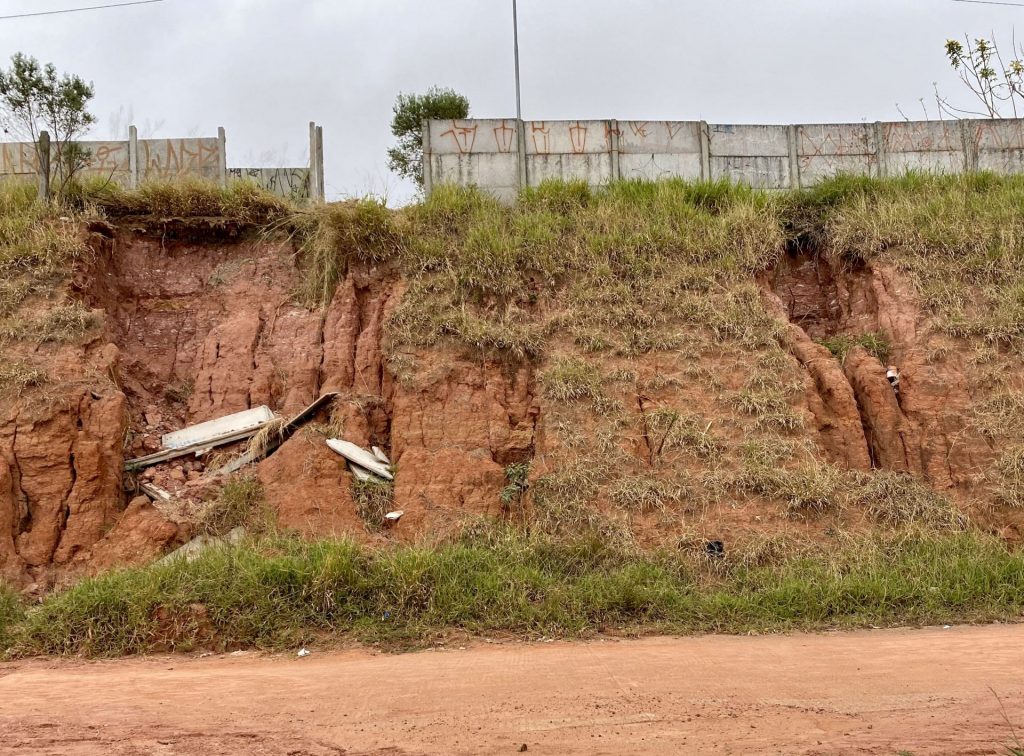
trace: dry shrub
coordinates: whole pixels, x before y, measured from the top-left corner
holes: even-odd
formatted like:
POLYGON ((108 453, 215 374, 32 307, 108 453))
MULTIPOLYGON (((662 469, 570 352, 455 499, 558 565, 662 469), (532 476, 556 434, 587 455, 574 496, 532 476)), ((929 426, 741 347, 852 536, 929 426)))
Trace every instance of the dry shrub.
POLYGON ((289 203, 249 181, 233 181, 225 189, 212 182, 194 178, 171 181, 147 181, 135 189, 125 189, 111 182, 85 182, 79 189, 82 203, 94 205, 112 217, 139 215, 186 218, 204 217, 229 220, 248 225, 258 226, 279 222, 288 216, 292 209, 289 203))
POLYGON ((917 525, 942 529, 961 529, 967 526, 967 519, 951 500, 935 492, 908 474, 882 471, 860 476, 859 485, 852 491, 851 504, 862 507, 877 522, 894 527, 912 526, 917 525))
POLYGON ((813 512, 818 513, 842 509, 844 501, 844 476, 842 471, 831 465, 813 460, 791 469, 753 465, 746 467, 735 479, 734 485, 741 490, 784 501, 789 511, 794 514, 813 512))
POLYGON ((599 400, 603 397, 601 374, 595 366, 576 358, 563 358, 555 361, 541 374, 540 379, 546 397, 556 401, 576 401, 584 399, 599 400))
POLYGON ((994 467, 990 472, 989 477, 993 484, 994 497, 997 503, 1015 508, 1024 508, 1024 447, 1018 446, 1004 452, 994 467))
POLYGON ((287 423, 283 418, 275 418, 271 420, 252 437, 247 444, 246 453, 256 458, 262 458, 271 450, 279 445, 284 439, 284 429, 287 423))
POLYGON ((393 503, 394 487, 392 482, 371 477, 370 479, 363 481, 353 477, 352 492, 358 513, 368 531, 377 532, 383 528, 385 521, 385 515, 390 512, 393 503))
POLYGON ((13 391, 19 393, 26 388, 41 386, 48 381, 47 373, 24 362, 16 360, 5 364, 0 364, 0 388, 5 392, 13 391))
POLYGON ((675 482, 654 477, 650 475, 636 475, 622 478, 614 482, 610 488, 609 495, 615 503, 626 509, 643 513, 655 510, 664 510, 668 505, 681 502, 686 498, 687 487, 675 482))
POLYGON ((990 439, 1003 436, 1018 437, 1024 435, 1024 394, 1017 392, 1005 392, 989 398, 975 406, 974 415, 974 422, 979 431, 990 439))
POLYGON ((199 516, 196 526, 198 533, 213 536, 222 536, 237 527, 244 527, 251 532, 263 532, 269 529, 271 516, 266 504, 263 487, 255 476, 243 476, 228 481, 221 489, 216 499, 209 503, 199 516))

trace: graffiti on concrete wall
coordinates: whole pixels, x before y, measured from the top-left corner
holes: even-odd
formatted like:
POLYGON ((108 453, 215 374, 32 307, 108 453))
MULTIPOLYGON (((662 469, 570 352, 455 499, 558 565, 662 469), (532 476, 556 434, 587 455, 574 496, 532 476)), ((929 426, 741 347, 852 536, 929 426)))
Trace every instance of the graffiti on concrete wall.
POLYGON ((228 169, 228 180, 240 181, 245 180, 251 181, 274 194, 281 197, 294 200, 304 200, 310 198, 310 171, 308 167, 301 168, 236 168, 228 169))
POLYGON ((33 143, 2 143, 0 147, 0 175, 35 175, 38 170, 38 160, 33 143))
POLYGON ((177 178, 188 175, 214 179, 219 176, 221 162, 219 143, 216 138, 188 138, 180 139, 138 140, 140 179, 144 180, 177 178))

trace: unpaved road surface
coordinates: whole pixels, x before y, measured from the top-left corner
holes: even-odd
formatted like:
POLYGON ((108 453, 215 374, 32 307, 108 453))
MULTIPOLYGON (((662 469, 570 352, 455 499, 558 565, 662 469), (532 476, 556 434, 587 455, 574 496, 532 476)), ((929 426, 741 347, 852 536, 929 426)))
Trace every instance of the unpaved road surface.
POLYGON ((1024 736, 1024 626, 990 626, 761 637, 718 636, 576 643, 509 643, 399 655, 354 651, 278 656, 157 657, 92 663, 42 660, 0 665, 0 754, 91 754, 515 754, 525 744, 530 754, 810 753, 815 754, 1005 754, 1012 738, 1009 722, 1024 736))

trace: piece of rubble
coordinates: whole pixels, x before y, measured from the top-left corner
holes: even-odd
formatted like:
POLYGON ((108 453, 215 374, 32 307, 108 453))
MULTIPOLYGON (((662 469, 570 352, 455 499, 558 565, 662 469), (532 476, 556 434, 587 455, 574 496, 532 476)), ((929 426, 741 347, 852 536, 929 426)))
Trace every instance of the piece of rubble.
POLYGON ((266 405, 229 415, 167 434, 162 437, 163 451, 125 462, 125 470, 131 472, 192 454, 197 454, 225 444, 251 437, 268 424, 279 418, 266 405))
POLYGON ((900 391, 900 374, 898 368, 891 365, 887 367, 886 377, 896 394, 899 395, 900 391))
POLYGON ((150 482, 148 482, 139 484, 139 489, 154 501, 169 501, 173 498, 171 493, 160 487, 150 482))
POLYGON ((248 464, 255 462, 268 456, 293 435, 298 428, 313 419, 318 412, 338 396, 338 392, 329 392, 324 394, 282 426, 279 432, 274 435, 263 449, 248 451, 212 473, 216 475, 226 475, 236 471, 248 464))
POLYGON ((356 465, 386 480, 393 480, 393 476, 387 466, 371 453, 353 443, 339 439, 328 439, 326 444, 334 451, 356 465))
POLYGON ((404 514, 404 510, 395 510, 397 511, 388 512, 384 518, 386 523, 390 525, 396 524, 401 518, 404 514))
POLYGON ((277 417, 267 406, 263 405, 258 407, 218 418, 163 435, 161 441, 164 449, 174 449, 210 445, 226 436, 258 430, 262 426, 277 417))
POLYGON ((365 482, 375 477, 372 473, 357 465, 351 462, 348 462, 348 468, 353 475, 358 481, 365 482))
POLYGON ((227 545, 236 545, 242 541, 246 534, 245 528, 240 526, 231 530, 224 537, 198 536, 161 559, 156 564, 168 564, 179 559, 183 559, 188 562, 192 562, 203 552, 212 547, 227 545))
POLYGON ((391 465, 390 459, 386 455, 380 448, 376 446, 372 446, 371 449, 372 452, 377 459, 386 465, 391 465))

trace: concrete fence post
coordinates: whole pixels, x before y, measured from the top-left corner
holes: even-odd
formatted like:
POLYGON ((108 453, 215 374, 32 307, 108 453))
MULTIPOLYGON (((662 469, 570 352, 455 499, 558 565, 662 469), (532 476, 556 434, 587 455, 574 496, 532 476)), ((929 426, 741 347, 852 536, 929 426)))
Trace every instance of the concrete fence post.
POLYGON ((789 185, 791 189, 799 189, 801 185, 801 181, 799 165, 799 150, 798 127, 790 123, 787 127, 788 160, 789 170, 789 185))
POLYGON ((710 133, 708 123, 702 120, 698 122, 700 153, 701 179, 705 181, 712 181, 710 158, 710 133))
POLYGON ((615 182, 621 179, 620 162, 620 152, 618 122, 616 119, 608 121, 611 162, 611 181, 615 182))
POLYGON ((50 195, 51 155, 50 145, 51 145, 49 133, 45 130, 40 132, 37 146, 38 168, 38 195, 40 200, 48 202, 50 195))
POLYGON ((129 181, 129 188, 134 189, 138 188, 139 184, 138 138, 137 130, 136 126, 132 125, 129 128, 128 151, 129 181))
POLYGON ((316 202, 319 186, 319 179, 317 175, 317 157, 316 134, 316 123, 311 121, 309 124, 309 196, 311 201, 316 202))
POLYGON ((323 127, 319 125, 316 128, 317 165, 318 201, 325 202, 325 182, 324 159, 323 136, 323 127))
POLYGON ((876 169, 876 174, 878 178, 883 178, 887 176, 889 172, 888 167, 888 156, 885 143, 884 128, 881 122, 877 121, 873 123, 873 130, 875 145, 876 169))
POLYGON ((526 142, 525 122, 521 119, 517 119, 517 142, 518 184, 520 191, 529 185, 529 178, 527 173, 526 142))
POLYGON ((964 171, 968 173, 977 172, 979 164, 978 144, 974 134, 973 120, 964 119, 959 122, 962 144, 964 155, 964 171))
POLYGON ((224 127, 218 127, 218 180, 221 187, 226 189, 227 185, 227 178, 226 141, 226 132, 224 127))
POLYGON ((429 197, 433 187, 433 174, 432 155, 430 133, 430 120, 425 118, 422 122, 422 184, 424 197, 429 197))

